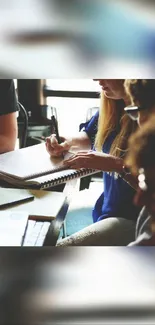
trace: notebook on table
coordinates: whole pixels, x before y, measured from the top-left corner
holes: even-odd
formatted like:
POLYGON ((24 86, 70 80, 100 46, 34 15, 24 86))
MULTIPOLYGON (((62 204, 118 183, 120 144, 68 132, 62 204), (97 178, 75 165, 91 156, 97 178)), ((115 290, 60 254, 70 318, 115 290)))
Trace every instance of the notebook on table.
MULTIPOLYGON (((30 193, 28 194, 33 196, 33 201, 22 201, 16 202, 16 205, 8 206, 9 211, 13 213, 14 212, 22 210, 22 211, 27 212, 28 212, 30 221, 31 220, 40 221, 51 221, 55 219, 63 205, 66 199, 66 198, 65 194, 61 192, 49 191, 39 190, 35 190, 29 189, 29 190, 25 190, 30 193)), ((26 191, 22 189, 19 189, 19 191, 26 191)))
POLYGON ((25 189, 20 189, 4 188, 0 188, 0 210, 6 208, 13 206, 15 206, 20 203, 32 201, 34 200, 34 196, 29 190, 25 189))
POLYGON ((67 152, 64 157, 51 158, 46 150, 45 143, 40 144, 6 153, 0 155, 0 184, 5 185, 9 184, 14 187, 22 188, 41 189, 47 189, 53 186, 61 184, 75 178, 83 177, 87 175, 96 173, 97 171, 93 169, 89 169, 83 168, 77 170, 73 169, 69 169, 63 165, 63 160, 70 157, 75 153, 71 152, 67 152))

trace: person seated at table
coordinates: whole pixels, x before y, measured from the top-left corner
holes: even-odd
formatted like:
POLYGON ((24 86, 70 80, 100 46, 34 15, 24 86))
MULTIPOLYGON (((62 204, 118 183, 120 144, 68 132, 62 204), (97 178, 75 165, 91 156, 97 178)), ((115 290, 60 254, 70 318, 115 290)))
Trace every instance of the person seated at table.
POLYGON ((131 105, 130 105, 125 108, 125 112, 129 115, 130 118, 138 123, 140 127, 154 114, 155 114, 155 79, 127 79, 124 84, 126 93, 130 97, 131 105))
POLYGON ((18 109, 17 99, 15 91, 14 82, 12 79, 1 79, 0 82, 0 154, 14 150, 17 138, 17 118, 16 113, 18 109))
POLYGON ((136 238, 136 242, 132 244, 145 245, 155 245, 155 116, 151 116, 153 117, 147 121, 136 133, 136 134, 132 136, 129 142, 129 151, 126 160, 126 164, 130 167, 132 172, 138 179, 138 189, 136 194, 134 198, 135 205, 146 208, 142 210, 138 219, 137 223, 136 238))
POLYGON ((135 235, 135 227, 140 208, 136 208, 132 203, 135 191, 126 181, 127 180, 132 186, 136 186, 131 175, 127 176, 124 167, 124 155, 127 149, 127 140, 137 126, 136 122, 132 122, 128 116, 124 112, 124 108, 130 101, 124 90, 124 80, 112 79, 98 79, 101 86, 101 106, 100 111, 95 114, 90 121, 84 124, 83 132, 78 133, 77 136, 69 139, 62 138, 62 143, 58 144, 57 140, 53 135, 47 139, 46 144, 47 150, 50 155, 57 156, 61 155, 65 150, 69 150, 71 146, 76 146, 80 149, 86 149, 86 152, 79 152, 71 159, 65 162, 68 168, 91 168, 104 171, 103 175, 104 191, 97 201, 93 210, 93 218, 94 224, 84 229, 61 242, 61 245, 126 245, 134 239, 135 235))
MULTIPOLYGON (((131 99, 132 105, 125 108, 125 110, 129 116, 139 124, 140 128, 138 132, 133 135, 129 141, 129 150, 126 162, 131 169, 135 174, 141 173, 139 176, 139 188, 136 195, 134 202, 140 206, 145 205, 142 210, 137 221, 136 230, 136 241, 131 245, 148 245, 155 244, 155 240, 153 243, 152 240, 152 226, 152 216, 153 214, 152 209, 153 203, 152 196, 149 197, 149 190, 145 191, 142 187, 141 189, 142 181, 150 170, 150 175, 153 170, 151 166, 153 163, 154 152, 155 116, 155 79, 129 79, 125 81, 125 88, 127 93, 131 99), (147 163, 147 169, 144 168, 143 164, 146 165, 147 163), (143 161, 145 155, 145 163, 143 161)), ((153 181, 153 174, 152 176, 152 183, 153 181)), ((151 194, 151 188, 150 191, 151 194)))

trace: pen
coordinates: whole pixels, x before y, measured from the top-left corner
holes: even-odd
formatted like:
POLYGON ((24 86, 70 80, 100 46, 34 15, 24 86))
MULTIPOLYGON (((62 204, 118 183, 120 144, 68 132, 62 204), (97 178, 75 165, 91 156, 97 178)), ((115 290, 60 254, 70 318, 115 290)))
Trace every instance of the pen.
MULTIPOLYGON (((56 138, 58 142, 59 145, 61 142, 58 129, 58 124, 56 119, 54 115, 52 115, 51 119, 52 123, 53 133, 57 134, 56 135, 56 138)), ((62 151, 62 156, 64 159, 64 154, 62 151)))
POLYGON ((56 119, 54 115, 51 117, 52 124, 53 132, 54 133, 56 134, 56 138, 59 144, 61 143, 61 142, 58 130, 58 124, 56 119))

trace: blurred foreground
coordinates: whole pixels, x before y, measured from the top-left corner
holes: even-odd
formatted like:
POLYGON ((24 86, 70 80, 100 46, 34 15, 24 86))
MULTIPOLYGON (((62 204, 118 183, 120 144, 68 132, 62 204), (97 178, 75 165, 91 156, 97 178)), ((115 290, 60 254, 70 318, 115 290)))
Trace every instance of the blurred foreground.
POLYGON ((114 78, 138 78, 155 78, 155 64, 154 60, 155 50, 155 18, 154 1, 94 0, 29 0, 25 1, 9 0, 0 0, 0 74, 1 78, 8 77, 15 78, 102 78, 112 77, 114 78))
POLYGON ((40 324, 137 324, 155 324, 155 248, 91 248, 74 248, 58 249, 54 248, 44 249, 1 249, 0 254, 0 262, 1 266, 0 273, 1 282, 0 289, 0 324, 23 324, 27 325, 40 324))

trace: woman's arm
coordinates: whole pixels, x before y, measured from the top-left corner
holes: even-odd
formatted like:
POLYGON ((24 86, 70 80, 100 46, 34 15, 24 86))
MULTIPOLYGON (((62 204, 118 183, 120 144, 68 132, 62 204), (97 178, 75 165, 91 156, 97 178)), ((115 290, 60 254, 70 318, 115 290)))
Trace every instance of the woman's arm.
POLYGON ((1 115, 0 118, 0 153, 3 153, 14 150, 16 142, 17 136, 17 121, 16 112, 15 112, 4 115, 1 115))
POLYGON ((91 151, 86 151, 88 152, 83 151, 79 151, 73 156, 71 158, 64 161, 64 164, 68 165, 71 168, 90 168, 102 171, 107 171, 111 172, 115 171, 119 173, 122 171, 123 165, 123 161, 121 158, 115 157, 109 154, 101 153, 103 152, 91 151))
POLYGON ((74 136, 67 139, 66 140, 70 148, 71 147, 76 147, 78 151, 79 150, 90 150, 91 148, 91 141, 88 136, 86 132, 79 132, 78 134, 74 136))
POLYGON ((135 189, 137 189, 137 182, 135 178, 132 174, 126 174, 124 171, 124 162, 122 158, 116 157, 109 154, 101 153, 103 152, 92 151, 86 152, 80 151, 69 159, 64 161, 64 164, 68 166, 70 168, 76 169, 81 168, 90 168, 102 171, 111 172, 116 172, 131 186, 135 189))

